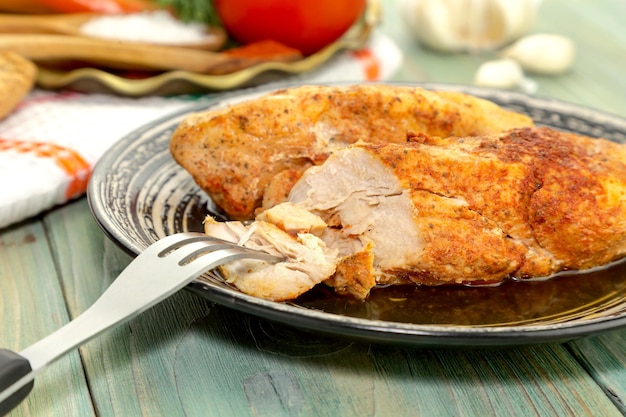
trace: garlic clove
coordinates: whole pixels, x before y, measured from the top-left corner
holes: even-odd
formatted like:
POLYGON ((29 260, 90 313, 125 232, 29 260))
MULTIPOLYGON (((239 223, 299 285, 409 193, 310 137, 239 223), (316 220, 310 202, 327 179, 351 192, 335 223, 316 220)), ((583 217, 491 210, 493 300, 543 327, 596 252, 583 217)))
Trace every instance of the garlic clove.
POLYGON ((500 56, 513 59, 519 63, 525 71, 553 75, 562 73, 570 69, 573 64, 575 57, 575 46, 572 40, 564 36, 553 34, 534 34, 522 38, 503 50, 500 56))
POLYGON ((504 89, 514 89, 523 91, 527 93, 534 93, 537 89, 537 83, 525 77, 523 70, 519 63, 509 58, 505 58, 500 60, 488 61, 482 64, 478 69, 475 76, 474 85, 504 89))
POLYGON ((493 87, 506 89, 518 87, 524 78, 524 74, 520 65, 515 61, 511 59, 500 59, 502 60, 488 61, 480 66, 475 75, 474 84, 481 86, 493 87))

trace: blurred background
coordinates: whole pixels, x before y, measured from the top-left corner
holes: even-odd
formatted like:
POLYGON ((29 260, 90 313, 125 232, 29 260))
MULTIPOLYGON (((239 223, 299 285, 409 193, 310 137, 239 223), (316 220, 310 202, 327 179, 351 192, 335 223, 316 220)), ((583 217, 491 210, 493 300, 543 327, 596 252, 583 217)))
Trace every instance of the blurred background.
POLYGON ((220 91, 289 78, 306 81, 381 80, 438 82, 481 85, 541 94, 578 102, 591 91, 604 97, 601 108, 623 115, 622 94, 612 93, 625 90, 626 44, 620 23, 626 15, 626 4, 619 0, 579 1, 553 0, 353 0, 334 2, 330 0, 293 2, 286 0, 5 0, 0 3, 0 49, 10 49, 36 61, 40 67, 38 86, 46 88, 68 88, 133 95, 220 91), (130 56, 122 63, 124 53, 118 46, 117 57, 106 56, 106 46, 72 43, 58 37, 70 26, 79 27, 78 35, 152 45, 189 46, 193 49, 208 49, 219 54, 208 59, 188 53, 150 61, 147 52, 129 52, 130 56), (130 87, 136 78, 148 79, 179 68, 187 72, 174 87, 164 88, 163 82, 139 89, 130 87), (119 78, 116 85, 101 74, 92 73, 88 85, 77 76, 67 78, 78 67, 95 67, 119 78), (10 21, 11 14, 28 15, 48 15, 44 26, 10 21), (110 19, 57 20, 57 14, 73 15, 86 13, 115 16, 110 19), (345 61, 356 56, 361 64, 356 70, 345 61), (33 37, 33 33, 46 33, 47 39, 33 37), (121 15, 143 16, 124 20, 121 15), (258 63, 268 67, 260 71, 258 63), (600 68, 603 80, 597 79, 600 68), (164 14, 178 22, 168 21, 164 14))

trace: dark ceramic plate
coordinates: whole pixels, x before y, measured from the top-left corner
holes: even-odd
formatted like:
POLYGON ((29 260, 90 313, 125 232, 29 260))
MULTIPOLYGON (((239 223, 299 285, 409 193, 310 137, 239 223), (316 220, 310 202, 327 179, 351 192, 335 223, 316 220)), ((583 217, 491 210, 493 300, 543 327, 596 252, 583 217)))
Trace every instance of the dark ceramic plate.
MULTIPOLYGON (((337 296, 322 286, 290 303, 271 302, 243 294, 222 281, 218 276, 207 274, 189 285, 188 289, 210 300, 245 312, 310 330, 373 342, 396 343, 417 346, 504 346, 566 341, 626 326, 626 263, 618 262, 607 267, 585 273, 572 273, 542 281, 510 282, 494 287, 398 287, 375 289, 365 303, 337 296)), ((199 189, 188 174, 173 161, 168 150, 170 136, 181 120, 191 112, 220 107, 266 93, 269 89, 257 89, 226 96, 158 120, 128 135, 111 148, 101 159, 94 170, 88 191, 89 202, 95 218, 106 233, 130 254, 137 254, 162 236, 183 231, 202 231, 202 221, 207 213, 216 211, 209 197, 199 189)), ((611 115, 572 104, 505 91, 463 86, 418 84, 429 89, 459 90, 491 100, 509 109, 529 114, 537 124, 626 143, 626 120, 611 115)))

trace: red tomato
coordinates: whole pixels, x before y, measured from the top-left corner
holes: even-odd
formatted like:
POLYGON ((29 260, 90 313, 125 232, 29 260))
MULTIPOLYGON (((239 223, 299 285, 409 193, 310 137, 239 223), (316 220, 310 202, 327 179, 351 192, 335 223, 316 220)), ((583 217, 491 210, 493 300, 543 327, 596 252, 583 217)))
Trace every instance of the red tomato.
POLYGON ((339 38, 357 19, 364 12, 366 0, 214 0, 215 9, 229 35, 237 41, 244 44, 271 39, 300 50, 303 54, 308 55, 317 51, 339 38))

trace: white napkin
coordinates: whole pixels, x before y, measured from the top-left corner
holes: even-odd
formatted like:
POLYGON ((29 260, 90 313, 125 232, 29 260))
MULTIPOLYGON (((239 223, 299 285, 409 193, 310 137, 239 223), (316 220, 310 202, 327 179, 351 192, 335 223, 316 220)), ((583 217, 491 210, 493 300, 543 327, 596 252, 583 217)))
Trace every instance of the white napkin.
MULTIPOLYGON (((103 94, 92 94, 67 91, 46 91, 35 88, 9 116, 0 122, 0 228, 26 219, 84 194, 93 166, 112 144, 134 130, 149 122, 190 105, 192 100, 205 99, 210 97, 193 97, 189 96, 132 98, 103 94)), ((391 39, 376 31, 365 46, 357 51, 346 51, 336 56, 321 67, 309 73, 287 78, 289 82, 385 81, 392 76, 402 62, 402 53, 391 39)))

